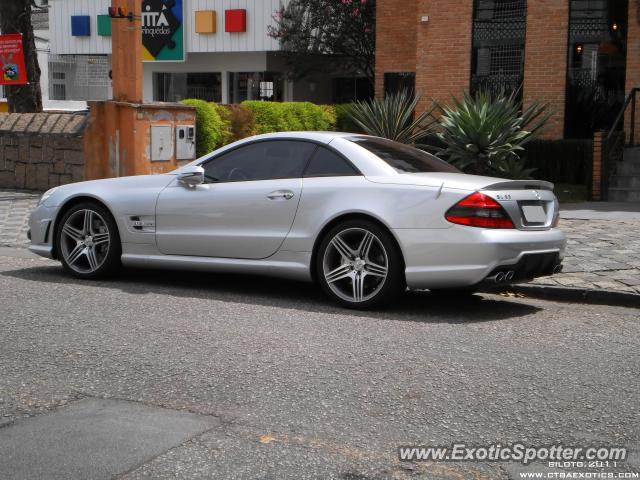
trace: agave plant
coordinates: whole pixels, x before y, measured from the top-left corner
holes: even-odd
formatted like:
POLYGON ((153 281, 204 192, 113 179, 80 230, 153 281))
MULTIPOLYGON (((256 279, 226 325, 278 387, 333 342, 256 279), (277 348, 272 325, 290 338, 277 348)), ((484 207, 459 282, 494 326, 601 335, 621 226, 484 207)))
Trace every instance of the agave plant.
POLYGON ((491 174, 504 176, 513 175, 527 176, 532 172, 525 169, 521 157, 525 144, 539 136, 550 116, 547 112, 548 106, 535 102, 521 112, 517 92, 507 95, 503 93, 495 95, 482 91, 473 96, 465 94, 462 100, 453 99, 453 106, 441 106, 440 130, 437 136, 444 146, 438 149, 437 154, 462 170, 478 174, 491 174))
POLYGON ((531 179, 531 175, 537 168, 527 168, 525 160, 516 156, 511 156, 495 163, 490 170, 490 174, 495 176, 517 180, 522 180, 531 179))
POLYGON ((433 114, 435 107, 413 117, 420 99, 408 91, 404 90, 397 93, 389 94, 382 99, 377 98, 369 101, 357 101, 351 104, 350 115, 353 121, 367 134, 386 138, 402 143, 414 145, 432 131, 437 122, 433 114))

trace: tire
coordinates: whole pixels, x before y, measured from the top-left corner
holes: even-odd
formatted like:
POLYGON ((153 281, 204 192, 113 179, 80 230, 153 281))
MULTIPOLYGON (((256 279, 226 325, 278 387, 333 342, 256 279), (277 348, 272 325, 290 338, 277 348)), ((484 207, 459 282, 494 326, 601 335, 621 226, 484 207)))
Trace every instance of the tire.
POLYGON ((349 220, 335 226, 323 237, 316 256, 316 274, 317 280, 324 292, 334 301, 347 308, 364 310, 389 304, 405 290, 404 266, 401 254, 391 234, 384 228, 373 222, 365 220, 349 220))
POLYGON ((93 202, 83 202, 72 207, 64 212, 56 228, 56 253, 65 270, 78 278, 85 279, 95 279, 104 278, 116 272, 121 266, 121 244, 116 223, 108 210, 100 204, 93 202))

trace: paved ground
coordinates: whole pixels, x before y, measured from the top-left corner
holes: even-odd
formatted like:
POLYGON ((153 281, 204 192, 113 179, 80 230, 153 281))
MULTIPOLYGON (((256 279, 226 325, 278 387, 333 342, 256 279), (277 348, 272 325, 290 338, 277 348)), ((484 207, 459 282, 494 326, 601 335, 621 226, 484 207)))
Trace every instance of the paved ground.
MULTIPOLYGON (((536 285, 613 291, 640 294, 640 203, 598 203, 597 202, 563 206, 562 217, 562 227, 569 239, 564 274, 537 280, 536 285)), ((25 192, 0 190, 0 246, 23 246, 27 244, 26 236, 28 212, 36 205, 39 194, 31 192, 25 192)))
POLYGON ((0 246, 25 246, 28 242, 26 235, 28 228, 28 216, 31 210, 35 207, 40 196, 40 193, 29 192, 25 191, 5 190, 0 189, 0 246))
MULTIPOLYGON (((115 456, 108 468, 127 480, 147 478, 376 479, 518 478, 519 464, 464 463, 410 464, 397 461, 397 446, 411 444, 449 444, 457 440, 474 444, 522 442, 543 445, 560 442, 566 445, 618 444, 632 449, 632 460, 617 467, 623 471, 640 471, 640 417, 638 413, 640 357, 640 321, 637 310, 606 306, 557 303, 484 294, 454 305, 425 294, 408 294, 399 305, 382 312, 364 313, 341 310, 327 303, 313 287, 302 284, 222 275, 129 272, 110 282, 79 282, 65 275, 57 263, 32 257, 21 248, 0 249, 0 420, 0 444, 17 427, 38 433, 40 423, 50 425, 55 415, 70 416, 69 410, 90 399, 118 399, 151 409, 167 409, 170 418, 176 409, 215 419, 203 433, 193 432, 157 454, 132 455, 139 460, 134 467, 115 456)), ((26 448, 14 454, 45 472, 53 465, 26 448)), ((98 440, 96 448, 115 448, 107 436, 98 440)), ((84 466, 91 468, 95 458, 87 453, 84 466)), ((548 471, 545 465, 537 464, 525 470, 548 471)), ((106 436, 97 422, 94 437, 106 436)), ((13 471, 2 479, 21 478, 13 471)))

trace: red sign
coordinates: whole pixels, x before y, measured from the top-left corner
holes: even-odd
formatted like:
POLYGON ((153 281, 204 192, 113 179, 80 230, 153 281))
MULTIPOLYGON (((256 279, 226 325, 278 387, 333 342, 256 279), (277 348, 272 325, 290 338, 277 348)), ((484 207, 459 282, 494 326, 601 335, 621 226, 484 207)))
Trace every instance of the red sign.
POLYGON ((28 80, 26 72, 24 55, 22 38, 22 34, 10 34, 0 35, 0 85, 20 85, 27 84, 28 80))

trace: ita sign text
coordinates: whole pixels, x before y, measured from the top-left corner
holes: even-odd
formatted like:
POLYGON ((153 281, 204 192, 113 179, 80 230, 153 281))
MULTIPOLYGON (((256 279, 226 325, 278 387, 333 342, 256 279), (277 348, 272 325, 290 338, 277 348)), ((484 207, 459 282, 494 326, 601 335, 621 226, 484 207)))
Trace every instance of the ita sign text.
POLYGON ((142 28, 143 60, 148 61, 184 61, 183 0, 142 0, 142 28))

